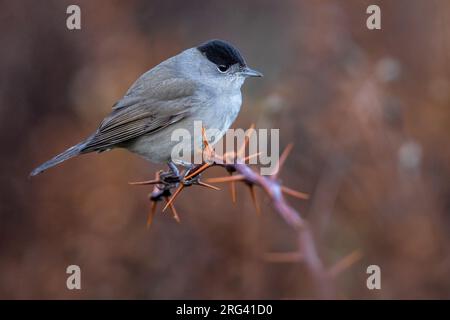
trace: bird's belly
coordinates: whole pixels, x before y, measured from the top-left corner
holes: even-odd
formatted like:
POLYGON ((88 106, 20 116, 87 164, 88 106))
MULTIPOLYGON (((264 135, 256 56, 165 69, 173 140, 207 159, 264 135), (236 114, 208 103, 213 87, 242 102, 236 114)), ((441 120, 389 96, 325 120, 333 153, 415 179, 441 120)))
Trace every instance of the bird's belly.
POLYGON ((215 133, 214 141, 216 142, 221 138, 237 117, 241 104, 241 98, 239 93, 239 97, 233 97, 221 100, 216 100, 214 106, 205 105, 194 110, 189 117, 156 132, 137 138, 133 142, 126 146, 127 149, 141 156, 150 162, 159 163, 163 163, 169 161, 172 157, 172 153, 175 147, 183 146, 184 150, 188 151, 192 154, 197 151, 196 147, 202 145, 202 126, 209 131, 213 129, 215 133))

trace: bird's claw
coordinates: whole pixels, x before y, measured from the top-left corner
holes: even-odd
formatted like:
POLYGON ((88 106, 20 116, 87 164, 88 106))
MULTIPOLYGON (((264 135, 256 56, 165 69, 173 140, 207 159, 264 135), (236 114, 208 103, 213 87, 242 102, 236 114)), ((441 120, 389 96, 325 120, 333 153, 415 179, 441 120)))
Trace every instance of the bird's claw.
POLYGON ((175 187, 182 181, 182 177, 178 174, 171 171, 167 171, 169 172, 161 172, 160 177, 160 182, 158 185, 159 188, 166 189, 170 189, 175 187))
POLYGON ((181 182, 186 186, 198 185, 202 182, 200 181, 201 175, 201 173, 198 174, 193 176, 192 176, 186 179, 187 175, 188 174, 186 174, 181 182))
POLYGON ((200 167, 193 167, 188 168, 181 174, 172 170, 164 172, 160 172, 159 176, 159 180, 157 184, 158 189, 170 192, 170 190, 177 187, 181 182, 184 186, 201 185, 201 172, 196 173, 200 167))

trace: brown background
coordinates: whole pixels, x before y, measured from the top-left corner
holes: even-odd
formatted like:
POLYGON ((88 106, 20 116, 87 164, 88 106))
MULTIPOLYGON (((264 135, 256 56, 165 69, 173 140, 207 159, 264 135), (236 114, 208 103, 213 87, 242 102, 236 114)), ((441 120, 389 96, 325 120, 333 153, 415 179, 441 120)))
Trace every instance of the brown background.
MULTIPOLYGON (((145 228, 148 188, 130 187, 126 182, 150 178, 160 166, 151 165, 136 156, 122 150, 74 159, 33 179, 26 178, 31 169, 91 133, 116 100, 141 73, 170 56, 211 38, 224 38, 239 47, 252 67, 262 71, 266 77, 247 81, 243 88, 244 106, 234 127, 246 128, 253 122, 260 128, 281 128, 281 146, 294 142, 296 146, 283 171, 283 183, 313 195, 308 202, 290 201, 311 222, 319 252, 328 269, 347 256, 361 258, 338 273, 332 280, 338 298, 450 298, 450 149, 448 145, 450 122, 450 37, 450 2, 446 1, 209 1, 76 1, 82 8, 82 31, 67 31, 65 8, 74 1, 1 1, 0 10, 0 139, 2 148, 0 164, 0 298, 306 298, 315 297, 300 264, 266 262, 265 252, 286 252, 293 249, 293 234, 259 193, 263 208, 263 215, 257 218, 246 190, 239 187, 238 204, 232 206, 228 192, 188 189, 176 203, 183 222, 179 226, 167 214, 159 214, 150 231, 145 228), (377 3, 382 9, 382 31, 370 31, 365 27, 367 5, 377 3), (82 268, 82 291, 67 291, 65 268, 72 263, 82 268), (382 290, 374 292, 365 287, 367 265, 378 264, 382 271, 382 290)), ((223 175, 219 170, 208 175, 223 175)))

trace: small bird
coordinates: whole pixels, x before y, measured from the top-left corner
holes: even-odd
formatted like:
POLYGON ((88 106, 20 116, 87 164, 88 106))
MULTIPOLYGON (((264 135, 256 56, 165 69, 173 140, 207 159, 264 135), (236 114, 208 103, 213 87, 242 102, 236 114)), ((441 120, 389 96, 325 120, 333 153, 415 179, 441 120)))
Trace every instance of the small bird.
POLYGON ((30 175, 34 176, 70 158, 86 153, 107 151, 116 148, 124 148, 154 163, 167 163, 171 171, 178 172, 176 166, 171 157, 172 149, 178 142, 171 139, 172 132, 177 129, 185 129, 194 135, 194 121, 202 121, 203 128, 217 130, 220 134, 215 137, 216 141, 221 137, 236 119, 242 104, 241 87, 247 77, 262 77, 261 73, 249 68, 237 48, 224 41, 215 39, 184 51, 168 59, 141 75, 120 100, 113 105, 112 111, 101 123, 97 131, 83 141, 71 147, 33 170, 30 175))

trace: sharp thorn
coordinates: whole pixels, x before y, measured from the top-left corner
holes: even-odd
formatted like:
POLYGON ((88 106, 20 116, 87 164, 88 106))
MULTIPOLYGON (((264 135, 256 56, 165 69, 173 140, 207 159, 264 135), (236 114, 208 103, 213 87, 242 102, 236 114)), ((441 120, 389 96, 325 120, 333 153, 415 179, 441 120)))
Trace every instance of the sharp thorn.
POLYGON ((302 260, 303 256, 301 253, 297 252, 289 252, 283 253, 273 252, 269 252, 264 255, 264 259, 268 262, 279 263, 285 263, 298 262, 302 260))
POLYGON ((261 211, 258 202, 257 203, 256 192, 254 186, 255 185, 249 185, 250 192, 253 204, 254 204, 257 214, 261 214, 261 211))
POLYGON ((249 142, 251 136, 254 132, 255 125, 253 123, 248 130, 249 132, 249 133, 245 135, 244 142, 236 154, 237 158, 238 158, 242 157, 245 153, 245 150, 249 142))
POLYGON ((146 227, 149 228, 151 226, 153 219, 154 216, 156 211, 157 203, 156 201, 151 201, 151 208, 148 214, 147 219, 146 227))
POLYGON ((210 178, 205 181, 212 183, 220 183, 227 182, 244 180, 244 176, 242 175, 234 175, 232 176, 210 178))
POLYGON ((141 181, 137 182, 128 182, 129 185, 149 185, 158 184, 162 182, 158 179, 154 179, 154 180, 141 181))
POLYGON ((162 211, 164 212, 174 201, 179 194, 181 192, 185 185, 181 184, 180 185, 173 195, 172 196, 167 202, 165 206, 162 211))
POLYGON ((196 183, 201 186, 209 188, 215 190, 220 191, 220 188, 217 187, 203 182, 199 181, 196 183))
POLYGON ((206 169, 212 165, 213 164, 208 163, 204 163, 203 165, 193 172, 191 173, 186 177, 183 179, 185 180, 189 179, 201 173, 206 170, 206 169))
POLYGON ((245 163, 251 159, 252 159, 259 156, 262 153, 260 152, 253 154, 248 156, 244 158, 242 163, 245 163))
POLYGON ((204 149, 208 149, 209 152, 212 153, 212 150, 206 134, 206 130, 205 127, 202 127, 202 136, 204 147, 204 149))
POLYGON ((287 158, 292 150, 293 146, 293 144, 291 143, 287 145, 287 146, 282 153, 278 162, 275 172, 272 176, 272 179, 276 179, 278 176, 287 158))
MULTIPOLYGON (((234 180, 230 182, 230 188, 231 196, 233 204, 237 203, 236 202, 236 185, 234 180)), ((230 176, 232 176, 232 174, 230 171, 230 176)))
POLYGON ((236 190, 235 181, 231 181, 230 184, 230 190, 233 204, 236 204, 236 190))
POLYGON ((172 214, 173 217, 176 222, 179 223, 181 222, 178 214, 175 208, 175 207, 172 202, 168 202, 171 201, 167 198, 169 197, 165 197, 165 199, 171 210, 172 214))
POLYGON ((348 269, 362 258, 363 256, 362 252, 358 249, 352 252, 340 260, 328 270, 328 274, 332 277, 335 277, 344 271, 348 269))
POLYGON ((309 195, 305 193, 297 191, 287 187, 283 186, 281 186, 281 191, 291 196, 295 197, 299 199, 305 200, 309 199, 309 195))
POLYGON ((223 163, 227 164, 234 163, 236 158, 236 153, 234 152, 228 152, 224 154, 223 153, 222 159, 223 163))

